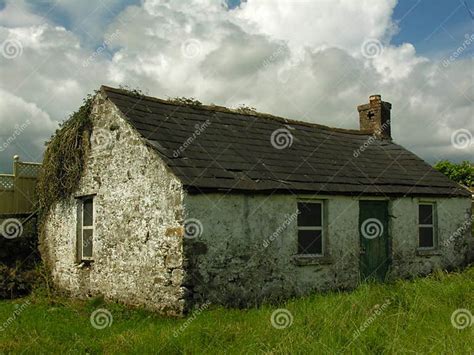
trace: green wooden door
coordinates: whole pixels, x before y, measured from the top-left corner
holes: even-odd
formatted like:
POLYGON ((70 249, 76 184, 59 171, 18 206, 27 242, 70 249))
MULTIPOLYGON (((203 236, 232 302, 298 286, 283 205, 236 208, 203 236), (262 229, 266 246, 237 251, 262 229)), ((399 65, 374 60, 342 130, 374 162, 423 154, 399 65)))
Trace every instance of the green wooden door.
POLYGON ((361 281, 369 280, 384 281, 387 272, 390 264, 388 224, 389 220, 388 211, 388 201, 367 201, 359 201, 359 230, 361 251, 360 256, 360 263, 361 281))

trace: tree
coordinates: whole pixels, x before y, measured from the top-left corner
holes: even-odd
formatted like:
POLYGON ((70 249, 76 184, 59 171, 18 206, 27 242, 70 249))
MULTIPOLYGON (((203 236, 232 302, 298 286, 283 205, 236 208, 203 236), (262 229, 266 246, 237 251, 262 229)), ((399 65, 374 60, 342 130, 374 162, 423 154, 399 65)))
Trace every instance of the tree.
POLYGON ((434 168, 447 176, 452 180, 457 182, 465 186, 470 187, 474 187, 474 165, 468 161, 464 161, 458 164, 450 162, 445 160, 446 161, 441 161, 435 164, 434 168))

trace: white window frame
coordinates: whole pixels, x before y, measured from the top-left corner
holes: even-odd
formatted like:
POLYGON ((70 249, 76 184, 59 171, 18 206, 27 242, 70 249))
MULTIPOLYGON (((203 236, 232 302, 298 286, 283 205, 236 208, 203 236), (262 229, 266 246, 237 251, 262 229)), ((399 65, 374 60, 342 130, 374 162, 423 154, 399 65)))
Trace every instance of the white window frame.
POLYGON ((90 261, 94 260, 94 244, 93 242, 95 234, 95 224, 96 212, 94 200, 94 196, 89 196, 81 198, 80 205, 81 211, 80 209, 81 221, 80 240, 79 251, 80 261, 90 261), (92 230, 92 256, 83 256, 84 247, 83 249, 84 242, 84 238, 83 234, 84 230, 92 230), (92 226, 84 226, 84 203, 90 200, 92 201, 92 209, 93 213, 92 220, 92 226))
POLYGON ((432 250, 437 249, 437 211, 435 202, 427 201, 419 201, 417 207, 417 219, 418 231, 417 229, 418 240, 417 242, 419 250, 432 250), (433 240, 433 245, 429 247, 420 247, 420 227, 432 228, 433 234, 432 232, 433 240), (432 210, 432 224, 420 224, 420 206, 425 205, 431 206, 432 210))
POLYGON ((297 250, 298 256, 311 257, 325 257, 326 243, 325 218, 326 211, 325 208, 325 200, 297 200, 297 209, 299 212, 298 205, 299 203, 316 204, 321 204, 321 226, 301 226, 297 225, 297 250), (321 254, 307 253, 303 254, 299 253, 299 230, 305 231, 309 230, 310 231, 321 231, 321 254))

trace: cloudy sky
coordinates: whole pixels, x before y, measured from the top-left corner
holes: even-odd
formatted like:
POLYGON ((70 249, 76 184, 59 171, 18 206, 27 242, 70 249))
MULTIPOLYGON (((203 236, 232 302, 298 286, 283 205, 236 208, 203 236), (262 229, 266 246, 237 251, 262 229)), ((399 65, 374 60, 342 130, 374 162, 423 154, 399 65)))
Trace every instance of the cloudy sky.
POLYGON ((235 107, 244 104, 276 115, 343 128, 358 128, 356 105, 366 103, 370 94, 378 93, 392 104, 392 130, 394 139, 431 163, 443 159, 458 160, 474 158, 474 0, 250 0, 246 1, 172 0, 0 0, 0 172, 10 172, 11 157, 18 153, 25 161, 41 161, 45 141, 65 118, 81 104, 82 98, 104 84, 111 86, 125 85, 162 98, 181 96, 194 97, 203 102, 235 107))

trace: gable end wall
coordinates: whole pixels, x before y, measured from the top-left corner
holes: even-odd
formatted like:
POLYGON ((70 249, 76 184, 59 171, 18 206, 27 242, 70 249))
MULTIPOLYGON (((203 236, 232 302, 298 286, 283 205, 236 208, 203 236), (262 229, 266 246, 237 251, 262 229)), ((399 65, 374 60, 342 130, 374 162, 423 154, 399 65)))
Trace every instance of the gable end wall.
POLYGON ((169 170, 155 151, 144 144, 142 138, 123 118, 119 110, 99 93, 95 99, 93 111, 94 130, 91 140, 91 151, 76 196, 96 194, 94 201, 95 209, 94 262, 89 266, 77 262, 76 248, 77 198, 71 196, 57 204, 46 222, 46 237, 41 242, 43 255, 51 269, 52 277, 57 288, 71 295, 82 298, 101 295, 106 298, 135 306, 141 306, 171 315, 181 315, 184 306, 182 282, 183 274, 182 243, 183 232, 182 221, 182 205, 183 191, 181 183, 169 170))

